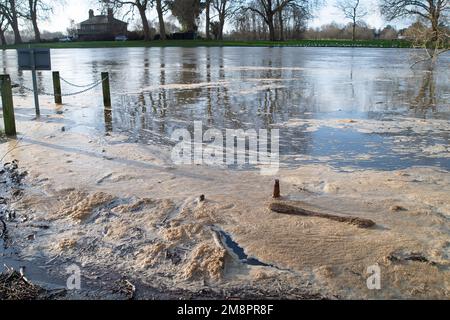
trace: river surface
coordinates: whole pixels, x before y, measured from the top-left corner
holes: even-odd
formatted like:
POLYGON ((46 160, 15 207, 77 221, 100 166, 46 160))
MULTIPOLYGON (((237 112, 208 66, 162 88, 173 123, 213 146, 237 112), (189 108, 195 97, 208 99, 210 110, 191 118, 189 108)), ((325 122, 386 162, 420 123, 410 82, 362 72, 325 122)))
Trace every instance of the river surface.
MULTIPOLYGON (((112 110, 103 110, 100 86, 79 95, 64 97, 65 108, 56 107, 45 93, 52 93, 51 71, 38 72, 38 80, 43 102, 41 113, 51 121, 51 115, 63 114, 63 122, 68 130, 93 130, 101 134, 110 131, 125 134, 130 142, 169 146, 174 143, 170 136, 175 129, 186 128, 193 131, 194 121, 202 121, 205 128, 230 129, 280 129, 280 150, 282 166, 295 166, 311 163, 326 163, 342 170, 349 168, 393 170, 416 166, 435 166, 450 170, 450 54, 443 55, 435 71, 431 72, 419 67, 411 69, 410 65, 418 51, 401 49, 328 48, 119 48, 115 49, 74 49, 52 50, 52 69, 59 71, 64 79, 73 84, 86 85, 100 80, 102 70, 110 73, 113 104, 112 110)), ((19 85, 13 92, 18 99, 27 99, 32 107, 31 74, 27 71, 18 71, 16 50, 5 50, 0 53, 0 72, 10 74, 13 82, 19 85)), ((33 121, 33 109, 16 107, 17 118, 33 121)), ((85 89, 62 82, 63 94, 74 93, 85 89)))

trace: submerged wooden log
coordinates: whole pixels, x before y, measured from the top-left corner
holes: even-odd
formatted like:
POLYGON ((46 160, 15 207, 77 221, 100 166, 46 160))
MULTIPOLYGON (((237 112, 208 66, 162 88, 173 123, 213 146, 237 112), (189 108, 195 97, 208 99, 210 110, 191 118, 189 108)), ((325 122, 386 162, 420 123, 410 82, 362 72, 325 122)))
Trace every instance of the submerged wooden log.
POLYGON ((274 202, 269 205, 270 209, 271 210, 278 213, 292 215, 307 216, 324 218, 338 222, 342 222, 357 226, 360 228, 369 228, 375 225, 374 221, 357 217, 353 217, 337 215, 320 212, 310 210, 289 204, 278 202, 274 202))

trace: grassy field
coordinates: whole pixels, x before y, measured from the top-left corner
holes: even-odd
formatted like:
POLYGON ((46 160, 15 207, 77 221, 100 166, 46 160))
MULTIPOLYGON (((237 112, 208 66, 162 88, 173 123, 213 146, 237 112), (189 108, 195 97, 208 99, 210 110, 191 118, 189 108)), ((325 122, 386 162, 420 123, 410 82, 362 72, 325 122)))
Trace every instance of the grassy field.
MULTIPOLYGON (((31 44, 34 47, 62 49, 67 48, 104 48, 127 47, 358 47, 381 48, 410 48, 410 42, 403 40, 360 40, 356 41, 346 40, 298 40, 273 42, 269 41, 231 41, 181 40, 172 40, 168 41, 152 41, 148 42, 142 41, 128 41, 124 42, 106 41, 79 42, 59 43, 60 42, 51 43, 31 44)), ((31 45, 29 44, 15 45, 3 47, 7 49, 25 48, 31 45)))

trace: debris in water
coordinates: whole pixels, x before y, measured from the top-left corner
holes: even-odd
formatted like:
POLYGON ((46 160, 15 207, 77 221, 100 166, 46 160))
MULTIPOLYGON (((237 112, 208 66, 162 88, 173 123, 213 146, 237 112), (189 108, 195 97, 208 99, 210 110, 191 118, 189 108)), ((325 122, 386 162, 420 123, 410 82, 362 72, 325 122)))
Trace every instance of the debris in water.
POLYGON ((100 184, 104 183, 107 179, 111 178, 113 175, 114 174, 110 173, 97 180, 96 184, 100 184))
POLYGON ((128 300, 133 300, 135 297, 136 288, 129 280, 122 278, 117 284, 119 287, 115 292, 119 293, 124 294, 126 295, 128 300))
POLYGON ((369 228, 375 225, 374 221, 357 217, 348 217, 319 212, 311 211, 300 207, 282 203, 278 202, 270 203, 270 210, 279 213, 291 215, 307 216, 324 218, 329 219, 335 221, 342 222, 358 226, 360 228, 369 228))
POLYGON ((411 252, 411 253, 402 254, 398 253, 391 253, 390 255, 386 257, 387 260, 394 263, 398 262, 407 261, 419 262, 423 263, 427 263, 432 265, 436 265, 436 263, 432 261, 431 261, 422 254, 420 253, 411 252))
POLYGON ((389 209, 393 212, 406 211, 408 210, 403 207, 398 205, 395 205, 393 206, 389 209))

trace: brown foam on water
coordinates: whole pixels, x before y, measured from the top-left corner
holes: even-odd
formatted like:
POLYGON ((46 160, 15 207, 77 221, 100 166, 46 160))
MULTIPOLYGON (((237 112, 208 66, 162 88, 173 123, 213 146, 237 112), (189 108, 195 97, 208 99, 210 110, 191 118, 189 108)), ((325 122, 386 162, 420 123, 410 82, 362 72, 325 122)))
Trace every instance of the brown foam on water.
MULTIPOLYGON (((28 186, 14 204, 19 216, 28 218, 20 227, 11 229, 11 235, 24 256, 45 255, 49 260, 59 255, 83 266, 96 266, 175 288, 203 288, 203 279, 214 283, 214 287, 241 286, 250 282, 261 288, 270 289, 274 278, 286 292, 302 284, 327 296, 336 295, 347 298, 449 298, 449 261, 450 173, 436 168, 413 168, 391 172, 372 170, 340 172, 325 165, 312 165, 280 170, 276 178, 280 179, 282 196, 294 201, 301 201, 333 213, 370 219, 376 222, 376 227, 367 230, 344 224, 312 217, 285 216, 269 211, 274 178, 261 176, 258 172, 235 171, 196 166, 176 167, 166 160, 170 157, 165 150, 148 150, 137 144, 119 145, 115 136, 96 139, 88 135, 60 131, 60 127, 50 124, 34 130, 20 121, 19 129, 27 131, 34 140, 47 144, 32 144, 9 153, 6 160, 19 159, 20 166, 29 170, 28 186), (226 258, 226 248, 218 244, 211 231, 212 226, 224 230, 248 255, 276 268, 244 265, 238 261, 226 258), (382 291, 367 290, 367 268, 378 263, 382 272, 382 291), (431 262, 409 261, 392 262, 385 258, 397 252, 418 252, 431 262), (35 224, 48 224, 49 230, 36 230, 35 224), (197 202, 200 195, 206 195, 206 202, 197 202), (35 234, 35 240, 26 240, 31 233, 35 234), (127 179, 114 179, 126 173, 127 179), (108 157, 104 158, 103 149, 107 150, 108 157), (70 164, 60 159, 71 159, 70 164)), ((433 123, 408 120, 420 132, 420 125, 433 127, 433 123)), ((15 145, 7 143, 0 147, 1 151, 7 151, 15 145)), ((358 121, 336 125, 362 126, 358 121)), ((395 130, 406 125, 391 123, 395 130)))
POLYGON ((101 206, 106 205, 114 200, 114 197, 108 194, 101 192, 95 193, 84 198, 82 194, 76 193, 69 196, 66 203, 70 207, 64 207, 59 213, 58 211, 58 216, 66 216, 71 218, 75 220, 82 221, 90 217, 93 212, 93 210, 101 206), (75 199, 75 204, 72 206, 70 206, 70 202, 74 201, 75 199))
POLYGON ((219 248, 213 245, 205 243, 202 243, 195 248, 189 257, 189 261, 183 269, 183 274, 184 278, 189 279, 199 275, 205 276, 210 278, 216 280, 220 279, 224 267, 224 263, 226 252, 223 248, 219 248))

